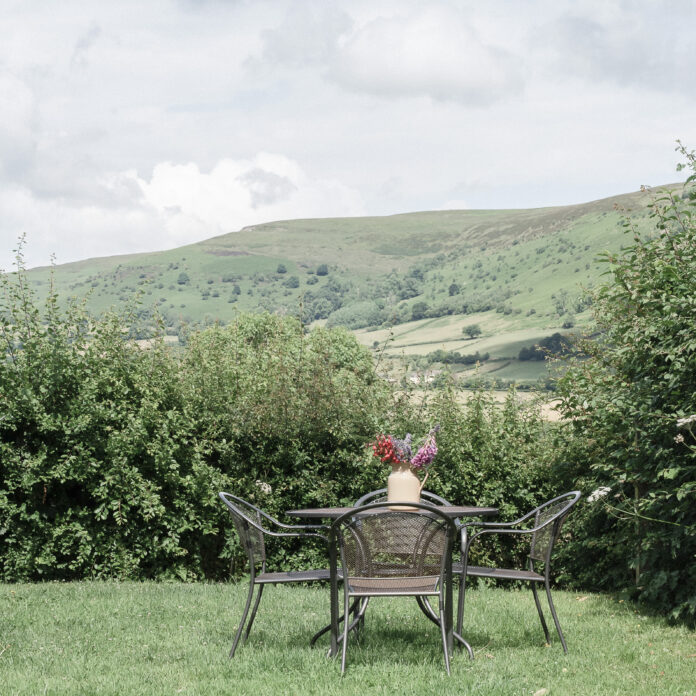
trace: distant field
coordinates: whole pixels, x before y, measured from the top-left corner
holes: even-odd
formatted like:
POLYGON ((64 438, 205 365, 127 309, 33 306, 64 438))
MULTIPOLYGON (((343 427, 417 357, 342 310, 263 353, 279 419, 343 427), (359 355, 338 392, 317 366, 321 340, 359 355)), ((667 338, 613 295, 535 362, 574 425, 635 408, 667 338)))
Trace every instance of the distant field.
MULTIPOLYGON (((533 384, 547 377, 547 364, 543 361, 521 361, 517 359, 521 349, 535 345, 542 339, 558 332, 568 334, 568 330, 558 326, 534 326, 526 328, 514 328, 520 324, 519 318, 510 320, 494 312, 473 315, 440 317, 436 319, 426 319, 376 331, 359 330, 354 333, 363 345, 374 348, 376 340, 378 350, 383 350, 385 356, 408 359, 417 356, 424 356, 438 350, 456 351, 462 354, 489 354, 490 360, 478 366, 455 366, 451 369, 461 378, 473 377, 476 370, 479 375, 522 384, 533 384), (466 338, 462 333, 463 327, 475 322, 493 333, 472 339, 466 338)), ((579 320, 587 320, 584 315, 579 320)))

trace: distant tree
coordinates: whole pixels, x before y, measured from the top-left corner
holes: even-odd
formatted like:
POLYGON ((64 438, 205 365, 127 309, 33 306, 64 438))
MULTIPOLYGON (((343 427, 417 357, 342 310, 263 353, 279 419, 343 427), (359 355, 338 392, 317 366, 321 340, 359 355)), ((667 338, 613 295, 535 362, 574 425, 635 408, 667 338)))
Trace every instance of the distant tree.
POLYGON ((561 318, 562 324, 562 328, 567 329, 572 328, 575 324, 575 316, 571 313, 567 313, 561 318))
POLYGON ((241 293, 241 289, 239 285, 238 284, 234 284, 233 289, 233 293, 236 295, 240 295, 241 293))
POLYGON ((190 283, 190 279, 187 273, 183 272, 181 272, 178 277, 177 282, 180 285, 186 285, 190 283))
POLYGON ((281 263, 282 264, 278 264, 276 271, 276 273, 280 274, 284 274, 288 271, 285 265, 281 263))
POLYGON ((328 275, 329 270, 327 264, 321 264, 317 267, 316 274, 320 276, 324 276, 328 275))
POLYGON ((449 295, 452 296, 456 295, 460 293, 460 286, 455 283, 451 283, 449 287, 449 295))
POLYGON ((300 284, 299 279, 298 277, 293 275, 294 276, 290 276, 285 282, 284 285, 289 288, 298 288, 300 284))
POLYGON ((411 313, 412 315, 412 320, 417 320, 421 319, 425 317, 428 310, 428 305, 424 302, 420 301, 413 304, 411 313))
POLYGON ((462 333, 472 339, 482 334, 482 330, 479 324, 471 324, 463 328, 462 333))
POLYGON ((548 357, 558 357, 567 355, 572 353, 572 349, 570 339, 557 332, 550 336, 543 338, 536 344, 527 347, 523 347, 519 352, 518 357, 519 361, 541 361, 548 357))

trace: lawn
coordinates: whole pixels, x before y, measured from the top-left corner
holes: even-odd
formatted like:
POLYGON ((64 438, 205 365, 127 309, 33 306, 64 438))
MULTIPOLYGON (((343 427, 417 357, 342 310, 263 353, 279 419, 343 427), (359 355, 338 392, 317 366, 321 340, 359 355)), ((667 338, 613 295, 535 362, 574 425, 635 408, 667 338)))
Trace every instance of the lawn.
POLYGON ((82 583, 0 584, 0 694, 33 694, 325 694, 551 694, 696 694, 696 638, 693 632, 642 613, 638 608, 609 596, 560 592, 554 594, 570 652, 565 657, 557 639, 545 646, 530 592, 483 588, 467 594, 466 632, 477 658, 470 662, 462 651, 454 656, 451 678, 445 673, 437 628, 423 617, 411 599, 384 599, 370 603, 362 644, 349 644, 347 673, 341 678, 339 662, 325 659, 326 638, 320 648, 310 649, 308 639, 328 617, 327 588, 276 586, 267 589, 250 639, 231 661, 227 655, 245 596, 245 584, 82 583))

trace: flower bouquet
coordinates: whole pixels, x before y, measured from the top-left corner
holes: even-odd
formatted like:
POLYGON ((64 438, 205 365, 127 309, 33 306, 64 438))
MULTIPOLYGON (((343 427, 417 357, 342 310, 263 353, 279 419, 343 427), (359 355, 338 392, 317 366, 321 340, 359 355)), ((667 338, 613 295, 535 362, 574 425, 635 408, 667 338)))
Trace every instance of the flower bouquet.
POLYGON ((419 502, 421 493, 429 474, 428 469, 438 451, 435 437, 440 428, 437 424, 423 439, 419 447, 414 446, 411 434, 407 434, 404 439, 398 439, 391 435, 380 434, 372 445, 374 456, 378 457, 381 461, 392 465, 392 472, 388 477, 387 496, 389 502, 398 501, 419 502), (421 480, 415 472, 425 471, 425 475, 421 480))

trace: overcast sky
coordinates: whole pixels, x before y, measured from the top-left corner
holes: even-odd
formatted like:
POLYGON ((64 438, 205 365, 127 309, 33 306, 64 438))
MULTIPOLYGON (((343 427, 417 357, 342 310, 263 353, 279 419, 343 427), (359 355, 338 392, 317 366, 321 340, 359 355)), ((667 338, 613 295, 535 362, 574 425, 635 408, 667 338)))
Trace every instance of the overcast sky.
POLYGON ((266 221, 290 218, 380 214, 439 209, 532 207, 582 202, 677 180, 675 138, 696 149, 696 1, 611 0, 462 1, 360 0, 0 0, 0 268, 10 269, 18 235, 26 233, 28 265, 46 265, 54 253, 58 263, 96 256, 171 248, 266 221))

